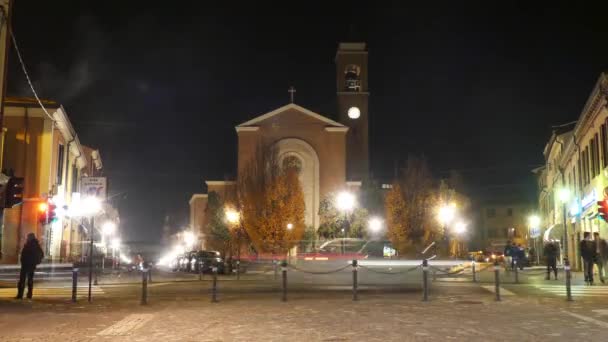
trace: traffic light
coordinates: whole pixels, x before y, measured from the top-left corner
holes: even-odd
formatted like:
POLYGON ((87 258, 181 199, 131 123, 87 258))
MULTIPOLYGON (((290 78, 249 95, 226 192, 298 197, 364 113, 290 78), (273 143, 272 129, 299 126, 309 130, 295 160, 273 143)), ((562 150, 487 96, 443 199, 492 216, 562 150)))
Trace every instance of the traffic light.
POLYGON ((50 202, 40 202, 38 205, 38 221, 42 224, 49 224, 56 220, 56 205, 50 202))
POLYGON ((22 204, 23 198, 24 178, 20 177, 11 177, 7 183, 5 193, 5 199, 4 208, 10 208, 18 204, 22 204))
POLYGON ((604 221, 608 221, 608 199, 603 199, 605 200, 599 201, 597 202, 598 208, 598 217, 604 220, 604 221))

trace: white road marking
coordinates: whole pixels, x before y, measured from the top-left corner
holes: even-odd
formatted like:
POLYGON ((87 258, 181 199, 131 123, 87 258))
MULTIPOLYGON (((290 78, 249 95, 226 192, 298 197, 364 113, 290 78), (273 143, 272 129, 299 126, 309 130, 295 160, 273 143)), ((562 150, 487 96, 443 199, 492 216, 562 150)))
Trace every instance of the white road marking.
MULTIPOLYGON (((571 292, 573 296, 584 297, 608 297, 608 287, 604 286, 592 286, 579 285, 571 287, 571 292)), ((565 285, 533 285, 537 288, 541 290, 555 295, 562 296, 567 296, 565 285)))
POLYGON ((566 311, 561 311, 564 313, 581 320, 588 322, 593 323, 604 328, 608 328, 608 322, 601 321, 590 317, 570 312, 566 311))
POLYGON ((137 329, 141 327, 146 323, 153 319, 154 315, 152 314, 132 314, 127 316, 123 319, 103 330, 97 333, 97 335, 104 336, 127 336, 134 332, 137 329))
MULTIPOLYGON (((502 287, 500 287, 500 294, 503 295, 509 296, 513 296, 516 294, 502 287)), ((495 293, 495 286, 491 285, 483 285, 481 287, 493 293, 495 293)))

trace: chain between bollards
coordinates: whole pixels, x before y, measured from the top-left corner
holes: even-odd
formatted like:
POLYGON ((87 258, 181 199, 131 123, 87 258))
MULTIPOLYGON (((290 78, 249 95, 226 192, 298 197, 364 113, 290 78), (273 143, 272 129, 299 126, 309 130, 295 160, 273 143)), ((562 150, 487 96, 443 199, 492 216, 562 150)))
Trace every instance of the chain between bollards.
POLYGON ((472 278, 473 282, 477 282, 476 264, 477 263, 473 260, 471 264, 472 270, 472 278))
POLYGON ((495 300, 497 301, 501 301, 500 290, 500 280, 499 276, 500 268, 498 261, 495 261, 494 265, 495 279, 495 293, 496 295, 495 300))
POLYGON ((428 301, 428 272, 429 268, 427 259, 424 259, 422 263, 423 281, 423 301, 428 301))
POLYGON ((212 297, 211 301, 212 303, 216 303, 218 302, 217 297, 217 275, 218 269, 216 265, 213 265, 212 270, 213 275, 212 288, 212 297))
POLYGON ((358 285, 358 262, 355 258, 353 261, 352 259, 353 284, 353 301, 358 301, 358 291, 357 293, 358 285))
POLYGON ((71 301, 74 303, 78 302, 77 301, 77 291, 78 273, 79 269, 74 265, 72 271, 72 296, 71 301))
POLYGON ((148 297, 147 289, 148 281, 148 277, 149 269, 145 268, 143 269, 142 270, 142 289, 141 300, 140 304, 143 305, 147 305, 148 303, 147 297, 148 297))
POLYGON ((571 290, 571 273, 569 260, 565 257, 564 264, 564 268, 566 279, 566 287, 567 297, 567 301, 573 301, 571 290))
POLYGON ((287 301, 287 263, 286 261, 282 261, 281 265, 282 277, 282 301, 285 302, 287 301))

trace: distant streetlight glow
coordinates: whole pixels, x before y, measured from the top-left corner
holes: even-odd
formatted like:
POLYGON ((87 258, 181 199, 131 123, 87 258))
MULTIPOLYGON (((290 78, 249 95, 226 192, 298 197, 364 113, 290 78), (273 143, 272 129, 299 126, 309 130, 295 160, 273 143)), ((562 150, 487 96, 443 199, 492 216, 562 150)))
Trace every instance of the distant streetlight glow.
POLYGON ((540 225, 541 221, 540 217, 536 215, 533 215, 528 218, 530 228, 538 228, 540 225))
POLYGON ((569 189, 565 188, 563 188, 558 191, 558 197, 561 203, 566 204, 569 200, 570 196, 570 192, 569 189))
POLYGON ((287 225, 287 229, 290 230, 294 229, 293 228, 293 224, 292 223, 288 223, 287 225))
POLYGON ((444 205, 440 207, 438 217, 439 221, 444 225, 446 225, 450 223, 454 218, 456 214, 456 209, 455 204, 452 203, 448 205, 444 205))
POLYGON ((114 233, 116 229, 116 225, 114 222, 110 221, 106 221, 102 226, 102 233, 105 235, 109 235, 107 236, 114 234, 114 233))
POLYGON ((193 232, 189 231, 184 231, 183 234, 183 240, 185 244, 188 248, 192 248, 194 245, 196 241, 196 238, 193 232))
POLYGON ((240 220, 240 214, 238 211, 231 209, 227 209, 225 214, 226 216, 227 221, 232 224, 237 224, 240 220))
POLYGON ((121 240, 118 238, 113 238, 111 242, 111 247, 115 250, 119 249, 119 248, 121 244, 121 240))
POLYGON ((93 196, 89 196, 84 199, 81 203, 79 208, 79 212, 80 216, 90 216, 98 214, 101 210, 102 208, 101 204, 101 200, 98 198, 93 196))
POLYGON ((380 218, 376 217, 373 217, 369 219, 368 226, 371 232, 375 233, 379 232, 382 228, 382 221, 380 218))
POLYGON ((466 232, 467 224, 463 222, 459 222, 455 224, 454 228, 454 232, 457 234, 462 234, 466 232))
POLYGON ((354 195, 351 193, 346 191, 342 191, 337 195, 336 200, 336 206, 339 210, 344 212, 348 212, 353 210, 356 204, 356 200, 354 195))

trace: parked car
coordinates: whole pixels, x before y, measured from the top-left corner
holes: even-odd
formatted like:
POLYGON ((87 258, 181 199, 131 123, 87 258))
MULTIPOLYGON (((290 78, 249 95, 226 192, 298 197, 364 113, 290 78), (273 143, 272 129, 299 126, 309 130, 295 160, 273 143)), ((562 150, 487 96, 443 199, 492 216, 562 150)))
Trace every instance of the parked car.
POLYGON ((218 268, 218 274, 224 274, 225 270, 224 260, 221 256, 220 252, 216 251, 199 251, 193 252, 192 259, 191 268, 191 272, 198 273, 202 262, 202 273, 212 273, 212 267, 215 266, 218 268))

